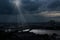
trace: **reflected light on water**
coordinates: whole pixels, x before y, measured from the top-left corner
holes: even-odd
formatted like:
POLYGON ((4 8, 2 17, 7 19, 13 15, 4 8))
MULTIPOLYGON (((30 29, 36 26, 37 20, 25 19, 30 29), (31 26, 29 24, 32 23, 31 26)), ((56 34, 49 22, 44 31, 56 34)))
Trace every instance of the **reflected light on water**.
POLYGON ((40 30, 34 29, 29 32, 32 32, 38 34, 51 34, 55 33, 59 35, 60 35, 60 30, 40 30))

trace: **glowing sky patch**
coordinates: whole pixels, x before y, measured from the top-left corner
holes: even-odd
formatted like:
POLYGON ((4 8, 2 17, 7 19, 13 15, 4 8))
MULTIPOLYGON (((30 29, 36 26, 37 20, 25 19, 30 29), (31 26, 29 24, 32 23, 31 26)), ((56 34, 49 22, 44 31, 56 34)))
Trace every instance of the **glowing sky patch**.
POLYGON ((30 1, 34 1, 36 0, 32 0, 30 1))
POLYGON ((19 6, 21 2, 18 0, 14 0, 13 3, 14 4, 16 4, 16 6, 19 6))
POLYGON ((60 16, 60 11, 44 11, 46 12, 38 13, 38 15, 41 15, 47 17, 55 17, 60 16))
POLYGON ((13 5, 18 7, 21 6, 21 0, 10 0, 9 2, 13 5))

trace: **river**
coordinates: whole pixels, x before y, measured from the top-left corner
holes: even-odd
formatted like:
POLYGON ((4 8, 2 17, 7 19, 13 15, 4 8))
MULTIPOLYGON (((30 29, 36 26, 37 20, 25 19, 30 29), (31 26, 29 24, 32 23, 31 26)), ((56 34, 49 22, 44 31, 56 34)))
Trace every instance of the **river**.
POLYGON ((36 29, 32 29, 34 30, 29 31, 37 34, 51 34, 55 33, 59 35, 60 35, 60 30, 42 30, 38 29, 40 30, 36 29))

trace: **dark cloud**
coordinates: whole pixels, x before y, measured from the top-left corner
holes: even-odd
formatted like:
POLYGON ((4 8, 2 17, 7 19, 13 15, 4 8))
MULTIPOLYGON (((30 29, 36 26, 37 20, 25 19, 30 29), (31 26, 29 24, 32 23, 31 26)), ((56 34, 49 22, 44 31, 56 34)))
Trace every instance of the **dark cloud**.
MULTIPOLYGON (((46 11, 60 11, 60 1, 58 0, 37 0, 33 1, 29 0, 22 0, 22 2, 21 11, 19 12, 22 12, 24 14, 31 14, 40 13, 46 11)), ((0 0, 0 22, 16 22, 18 21, 16 20, 20 20, 18 22, 21 22, 21 20, 22 16, 20 19, 20 16, 16 17, 18 16, 14 14, 18 14, 19 16, 18 11, 19 10, 14 9, 9 2, 9 0, 0 0), (2 14, 9 14, 7 16, 3 16, 2 14), (10 14, 11 14, 11 15, 10 16, 10 14), (12 16, 12 14, 13 14, 13 15, 12 16)), ((54 17, 50 18, 48 17, 44 17, 41 15, 23 15, 26 21, 29 22, 40 22, 47 21, 51 19, 59 19, 60 17, 56 17, 52 18, 54 17)))
MULTIPOLYGON (((33 3, 32 1, 29 0, 25 0, 25 1, 23 0, 22 4, 23 3, 22 9, 23 11, 28 11, 26 13, 28 13, 28 14, 35 14, 35 13, 37 14, 45 11, 60 11, 60 0, 39 0, 39 1, 34 1, 33 3), (34 4, 32 5, 32 4, 34 4)), ((57 20, 60 20, 59 17, 43 17, 42 15, 39 16, 39 15, 36 16, 33 16, 34 15, 28 16, 26 18, 28 22, 43 22, 43 21, 47 21, 52 19, 57 21, 57 20)), ((24 12, 25 13, 25 12, 24 12)))
MULTIPOLYGON (((33 0, 35 1, 27 0, 22 0, 22 4, 23 4, 21 9, 23 9, 22 12, 25 11, 27 11, 32 14, 32 13, 36 13, 46 11, 56 11, 54 10, 59 11, 60 11, 60 1, 58 0, 33 0)), ((17 9, 16 11, 15 9, 16 12, 14 13, 13 10, 14 12, 13 8, 14 9, 9 2, 9 0, 0 0, 0 14, 15 14, 17 13, 17 9)))
POLYGON ((60 1, 58 0, 55 1, 49 4, 47 8, 54 11, 55 9, 56 11, 60 10, 60 1))
POLYGON ((6 15, 4 14, 8 15, 13 14, 15 15, 17 13, 14 12, 14 8, 12 6, 9 2, 9 0, 0 0, 0 14, 6 15))
POLYGON ((40 0, 36 1, 36 0, 33 2, 29 0, 24 0, 26 1, 23 0, 22 4, 23 2, 23 7, 22 7, 25 11, 29 11, 29 13, 33 13, 46 11, 60 11, 60 1, 58 0, 40 0))
MULTIPOLYGON (((22 12, 26 13, 23 11, 27 11, 32 14, 35 13, 46 11, 60 11, 60 1, 58 0, 33 0, 35 1, 27 0, 22 0, 22 4, 23 4, 21 9, 22 11, 22 12)), ((17 12, 17 10, 15 10, 15 13, 13 12, 14 10, 12 9, 14 9, 9 2, 9 0, 0 0, 0 14, 12 14, 16 14, 17 12)))
POLYGON ((17 22, 17 16, 15 15, 0 15, 0 23, 13 23, 17 22))
POLYGON ((22 8, 24 11, 29 11, 30 13, 34 12, 35 14, 35 10, 36 12, 39 8, 39 6, 40 8, 42 4, 37 1, 32 2, 31 0, 24 0, 26 1, 22 0, 22 5, 23 3, 22 8))

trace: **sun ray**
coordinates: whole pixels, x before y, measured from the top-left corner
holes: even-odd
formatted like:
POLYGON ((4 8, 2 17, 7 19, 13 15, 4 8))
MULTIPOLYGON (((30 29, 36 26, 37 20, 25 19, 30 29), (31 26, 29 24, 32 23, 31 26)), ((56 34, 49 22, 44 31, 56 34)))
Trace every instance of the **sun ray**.
POLYGON ((21 0, 10 0, 10 1, 12 4, 17 10, 19 14, 18 16, 17 14, 17 21, 19 24, 21 19, 21 23, 23 26, 25 22, 26 24, 26 21, 23 14, 21 8, 21 4, 22 6, 21 0))

